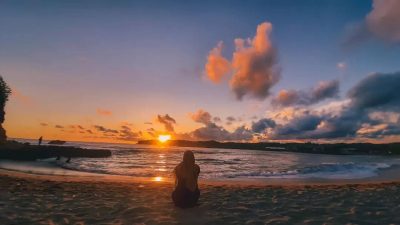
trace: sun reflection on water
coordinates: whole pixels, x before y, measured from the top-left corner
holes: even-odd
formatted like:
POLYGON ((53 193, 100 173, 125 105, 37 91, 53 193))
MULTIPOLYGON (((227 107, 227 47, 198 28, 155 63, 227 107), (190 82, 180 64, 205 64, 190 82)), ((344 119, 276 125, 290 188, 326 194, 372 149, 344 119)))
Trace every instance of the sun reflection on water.
POLYGON ((156 176, 158 177, 153 177, 153 179, 152 180, 156 182, 160 182, 164 180, 164 178, 160 176, 156 176))

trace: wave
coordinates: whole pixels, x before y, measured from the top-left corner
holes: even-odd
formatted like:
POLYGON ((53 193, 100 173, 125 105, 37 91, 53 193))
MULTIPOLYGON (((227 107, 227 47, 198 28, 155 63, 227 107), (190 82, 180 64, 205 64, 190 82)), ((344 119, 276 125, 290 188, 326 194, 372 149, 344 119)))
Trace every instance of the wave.
POLYGON ((297 179, 312 178, 335 179, 359 179, 373 177, 378 175, 379 170, 391 168, 396 165, 392 165, 385 163, 370 163, 366 164, 352 163, 321 163, 323 164, 308 166, 303 168, 291 170, 283 171, 263 171, 261 172, 257 171, 249 172, 228 174, 228 178, 284 178, 297 179))

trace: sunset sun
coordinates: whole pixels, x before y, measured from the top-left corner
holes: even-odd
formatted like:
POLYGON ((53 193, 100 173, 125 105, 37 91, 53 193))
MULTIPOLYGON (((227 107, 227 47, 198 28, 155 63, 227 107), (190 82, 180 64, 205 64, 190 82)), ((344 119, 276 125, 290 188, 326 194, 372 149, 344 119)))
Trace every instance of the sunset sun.
POLYGON ((171 139, 171 135, 159 135, 158 138, 159 142, 164 143, 171 139))

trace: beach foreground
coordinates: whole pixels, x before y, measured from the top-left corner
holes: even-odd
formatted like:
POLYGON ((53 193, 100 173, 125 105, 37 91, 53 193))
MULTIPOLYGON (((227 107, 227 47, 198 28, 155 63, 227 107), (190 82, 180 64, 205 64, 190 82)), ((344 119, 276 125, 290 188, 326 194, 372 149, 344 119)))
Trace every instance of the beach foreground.
POLYGON ((119 181, 99 181, 99 179, 67 179, 60 176, 51 176, 17 175, 2 171, 0 175, 0 218, 1 224, 153 224, 396 224, 400 223, 400 183, 324 185, 300 185, 270 186, 205 184, 201 185, 201 196, 198 207, 184 210, 176 208, 171 204, 170 193, 173 187, 171 182, 119 181))

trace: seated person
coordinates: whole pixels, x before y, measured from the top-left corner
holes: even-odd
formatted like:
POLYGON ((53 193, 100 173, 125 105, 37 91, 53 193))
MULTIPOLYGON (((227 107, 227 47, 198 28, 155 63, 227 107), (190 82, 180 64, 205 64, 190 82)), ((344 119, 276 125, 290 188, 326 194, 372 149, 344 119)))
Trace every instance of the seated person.
POLYGON ((200 195, 200 192, 198 188, 198 178, 200 171, 200 167, 195 163, 195 159, 194 155, 192 151, 185 151, 183 156, 183 160, 176 166, 174 170, 175 180, 175 188, 172 194, 172 198, 175 206, 182 208, 187 208, 192 207, 196 205, 200 195))

